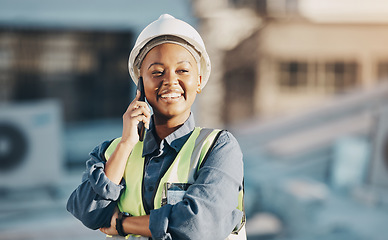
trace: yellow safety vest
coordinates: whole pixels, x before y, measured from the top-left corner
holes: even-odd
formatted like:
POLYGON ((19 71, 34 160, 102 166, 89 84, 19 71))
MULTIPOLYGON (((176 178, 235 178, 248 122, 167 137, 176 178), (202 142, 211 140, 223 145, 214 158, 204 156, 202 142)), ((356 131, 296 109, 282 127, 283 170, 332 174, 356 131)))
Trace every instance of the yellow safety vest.
MULTIPOLYGON (((160 181, 157 189, 154 195, 154 209, 161 208, 163 199, 166 197, 166 189, 165 187, 167 183, 194 183, 194 176, 201 166, 203 160, 210 149, 220 130, 209 129, 196 127, 160 181)), ((119 200, 118 207, 121 212, 126 212, 134 216, 140 216, 147 215, 143 205, 142 185, 144 170, 145 160, 142 156, 143 150, 143 142, 139 141, 134 147, 128 159, 124 173, 124 178, 126 183, 126 187, 119 200)), ((116 138, 105 151, 105 158, 109 160, 121 138, 116 138)), ((238 209, 244 212, 243 201, 243 191, 240 191, 238 209)), ((245 212, 241 224, 234 232, 235 235, 243 226, 245 222, 245 212)))

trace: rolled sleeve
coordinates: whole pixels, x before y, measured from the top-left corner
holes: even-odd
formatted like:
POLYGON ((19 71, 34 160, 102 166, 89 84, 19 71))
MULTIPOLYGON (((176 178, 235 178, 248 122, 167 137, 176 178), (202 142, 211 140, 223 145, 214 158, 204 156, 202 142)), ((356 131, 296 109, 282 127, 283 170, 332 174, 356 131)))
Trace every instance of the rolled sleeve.
POLYGON ((89 228, 93 229, 97 229, 101 227, 107 227, 110 225, 110 221, 116 202, 119 198, 121 193, 125 186, 124 181, 119 185, 112 182, 107 178, 104 172, 105 163, 105 159, 103 158, 103 154, 110 142, 106 141, 94 149, 90 154, 91 158, 86 162, 86 169, 82 177, 82 182, 73 192, 70 196, 67 203, 67 210, 89 228))
POLYGON ((169 217, 172 210, 172 205, 168 204, 156 210, 151 210, 150 217, 150 222, 149 227, 153 237, 153 239, 168 240, 172 239, 171 234, 166 231, 168 231, 169 217))
POLYGON ((242 216, 242 212, 237 209, 239 192, 242 188, 243 176, 243 168, 242 153, 237 141, 230 132, 223 132, 220 136, 203 166, 198 172, 197 178, 194 183, 188 189, 182 201, 172 206, 167 205, 150 212, 150 229, 154 239, 225 239, 239 222, 242 216))
POLYGON ((117 201, 124 186, 123 181, 122 183, 118 185, 109 180, 105 174, 104 170, 105 164, 101 162, 100 162, 93 164, 88 170, 88 180, 94 192, 103 198, 108 200, 117 201))

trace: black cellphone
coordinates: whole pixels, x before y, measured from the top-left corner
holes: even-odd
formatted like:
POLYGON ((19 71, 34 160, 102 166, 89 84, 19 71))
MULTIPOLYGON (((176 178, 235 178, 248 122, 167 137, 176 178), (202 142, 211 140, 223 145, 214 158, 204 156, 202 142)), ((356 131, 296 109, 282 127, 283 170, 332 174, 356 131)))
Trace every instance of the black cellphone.
MULTIPOLYGON (((137 86, 137 90, 141 91, 140 92, 140 96, 139 101, 141 101, 145 102, 145 95, 144 88, 143 79, 144 78, 140 77, 137 86)), ((139 140, 142 141, 144 140, 145 128, 145 127, 143 122, 139 122, 138 127, 139 140)))

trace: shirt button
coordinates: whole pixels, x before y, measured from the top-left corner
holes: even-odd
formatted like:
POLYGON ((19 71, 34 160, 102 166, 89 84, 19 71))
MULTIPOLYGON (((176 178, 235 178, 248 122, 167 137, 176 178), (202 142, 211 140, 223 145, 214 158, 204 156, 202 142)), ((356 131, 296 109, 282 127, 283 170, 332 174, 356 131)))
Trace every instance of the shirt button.
POLYGON ((150 192, 154 190, 154 187, 152 186, 150 186, 146 189, 150 192))

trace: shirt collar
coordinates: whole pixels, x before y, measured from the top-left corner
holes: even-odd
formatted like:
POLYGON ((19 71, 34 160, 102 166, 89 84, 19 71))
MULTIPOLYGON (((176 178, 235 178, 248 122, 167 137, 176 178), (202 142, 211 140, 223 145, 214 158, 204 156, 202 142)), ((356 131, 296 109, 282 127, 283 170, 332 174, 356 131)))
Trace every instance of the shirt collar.
MULTIPOLYGON (((166 137, 163 141, 171 147, 177 152, 179 152, 195 127, 195 122, 193 114, 190 114, 189 118, 185 121, 183 125, 166 137)), ((143 156, 150 154, 159 149, 159 147, 156 135, 154 121, 152 116, 151 120, 150 125, 149 131, 148 129, 144 141, 143 152, 143 156)))

